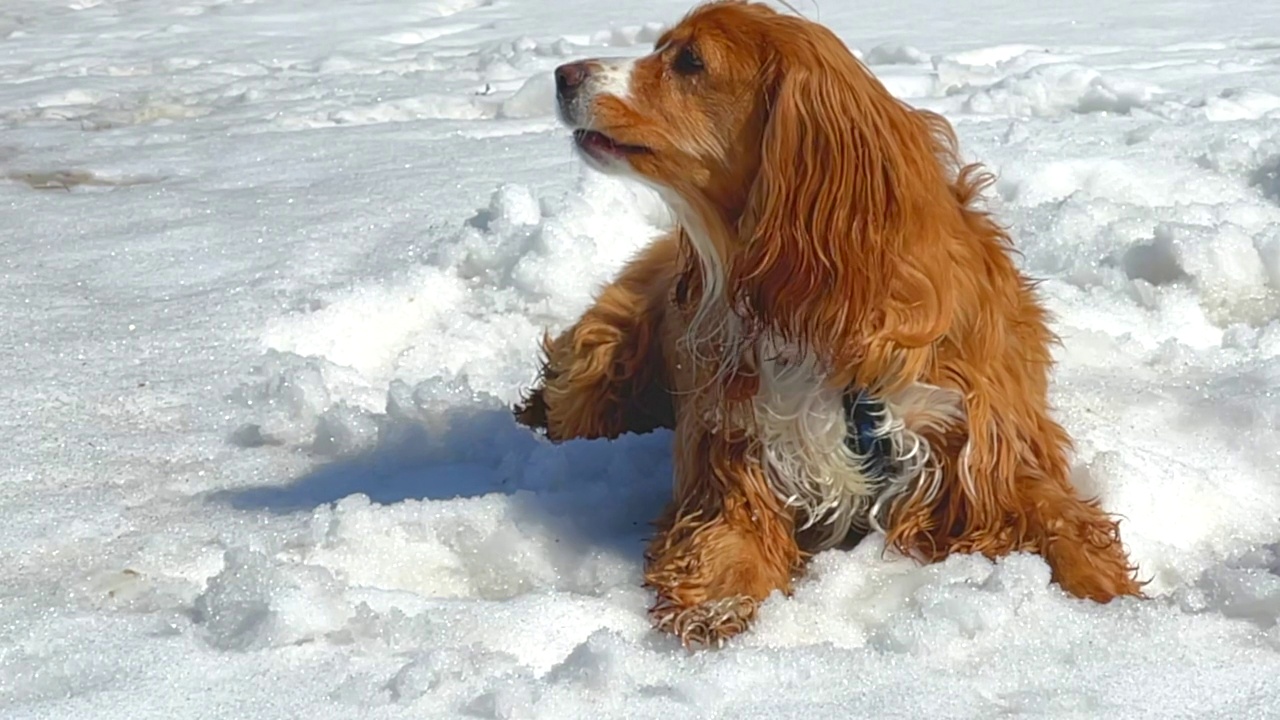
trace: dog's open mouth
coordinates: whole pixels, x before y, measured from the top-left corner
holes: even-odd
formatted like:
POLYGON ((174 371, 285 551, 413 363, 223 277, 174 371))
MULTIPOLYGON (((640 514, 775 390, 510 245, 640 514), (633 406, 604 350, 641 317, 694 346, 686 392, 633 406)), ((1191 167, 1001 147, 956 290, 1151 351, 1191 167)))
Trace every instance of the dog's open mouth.
POLYGON ((597 131, 582 129, 576 129, 573 134, 574 140, 578 147, 584 151, 594 156, 624 157, 639 154, 648 153, 649 149, 643 146, 626 144, 617 142, 606 135, 597 131))

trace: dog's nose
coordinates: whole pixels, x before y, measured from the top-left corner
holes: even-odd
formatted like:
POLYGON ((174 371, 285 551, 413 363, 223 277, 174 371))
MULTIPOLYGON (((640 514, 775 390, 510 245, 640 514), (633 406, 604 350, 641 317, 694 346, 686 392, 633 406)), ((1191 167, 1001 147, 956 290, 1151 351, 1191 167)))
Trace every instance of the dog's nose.
POLYGON ((589 68, 585 62, 566 63, 556 68, 555 75, 557 95, 567 100, 575 96, 579 88, 586 79, 589 73, 589 68))

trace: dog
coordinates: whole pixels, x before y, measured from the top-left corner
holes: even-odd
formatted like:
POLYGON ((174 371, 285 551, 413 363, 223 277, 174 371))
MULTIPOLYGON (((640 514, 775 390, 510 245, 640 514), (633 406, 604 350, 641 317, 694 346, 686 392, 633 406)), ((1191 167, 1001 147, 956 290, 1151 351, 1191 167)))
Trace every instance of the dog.
POLYGON ((789 595, 808 557, 869 532, 883 532, 887 546, 926 563, 957 553, 1038 552, 1066 593, 1099 602, 1142 593, 1114 521, 1094 499, 1080 498, 1069 480, 1070 436, 1052 417, 1046 393, 1055 337, 1032 281, 1015 268, 1011 238, 978 203, 993 177, 978 164, 961 164, 954 130, 942 116, 903 104, 823 25, 745 0, 720 0, 695 7, 640 59, 595 59, 566 63, 555 70, 557 109, 581 158, 597 171, 633 179, 655 189, 675 212, 676 227, 637 254, 572 326, 543 342, 539 379, 513 409, 517 421, 557 441, 672 429, 675 489, 645 553, 644 584, 657 594, 650 620, 688 644, 719 644, 750 626, 762 601, 776 591, 789 595))

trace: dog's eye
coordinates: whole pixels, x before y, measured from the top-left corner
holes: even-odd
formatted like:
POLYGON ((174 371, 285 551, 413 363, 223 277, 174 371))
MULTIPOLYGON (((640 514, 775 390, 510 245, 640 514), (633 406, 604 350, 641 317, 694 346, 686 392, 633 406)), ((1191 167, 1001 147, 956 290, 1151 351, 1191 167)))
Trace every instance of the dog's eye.
POLYGON ((688 76, 696 74, 704 70, 705 66, 702 59, 697 53, 692 45, 685 45, 679 50, 674 59, 673 64, 673 69, 679 74, 688 76))

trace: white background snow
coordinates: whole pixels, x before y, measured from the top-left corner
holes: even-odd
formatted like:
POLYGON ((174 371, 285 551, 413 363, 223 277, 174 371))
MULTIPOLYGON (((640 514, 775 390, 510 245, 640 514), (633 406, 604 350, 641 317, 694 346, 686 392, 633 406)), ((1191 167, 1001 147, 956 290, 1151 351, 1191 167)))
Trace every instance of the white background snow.
POLYGON ((550 70, 570 57, 645 53, 660 29, 689 9, 686 0, 9 0, 0 5, 0 680, 0 718, 336 718, 855 717, 1280 718, 1280 3, 1211 0, 1051 3, 1016 0, 797 3, 799 10, 834 27, 896 93, 955 122, 967 154, 1001 173, 992 206, 1013 230, 1064 336, 1052 394, 1060 417, 1077 439, 1076 481, 1116 513, 1153 598, 1102 606, 1065 597, 1037 557, 959 558, 926 568, 883 554, 879 539, 819 556, 793 598, 769 600, 755 629, 719 652, 688 653, 648 628, 640 580, 642 541, 669 491, 669 433, 553 447, 514 425, 505 408, 533 377, 537 337, 572 320, 624 260, 670 220, 651 194, 585 171, 552 117, 550 70))

